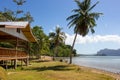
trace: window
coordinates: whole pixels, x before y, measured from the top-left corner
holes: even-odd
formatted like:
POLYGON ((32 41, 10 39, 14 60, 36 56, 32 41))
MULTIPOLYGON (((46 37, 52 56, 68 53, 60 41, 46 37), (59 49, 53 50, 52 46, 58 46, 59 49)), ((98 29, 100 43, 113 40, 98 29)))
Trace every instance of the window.
POLYGON ((17 28, 17 32, 20 33, 20 28, 17 28))

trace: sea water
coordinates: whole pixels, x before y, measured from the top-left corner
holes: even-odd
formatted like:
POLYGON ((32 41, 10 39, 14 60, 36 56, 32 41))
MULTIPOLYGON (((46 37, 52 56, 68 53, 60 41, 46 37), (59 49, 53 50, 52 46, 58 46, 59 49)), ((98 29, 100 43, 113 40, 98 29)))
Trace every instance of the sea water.
POLYGON ((120 73, 120 56, 80 56, 78 57, 74 57, 73 60, 73 64, 75 64, 83 66, 90 67, 103 70, 116 73, 120 73))

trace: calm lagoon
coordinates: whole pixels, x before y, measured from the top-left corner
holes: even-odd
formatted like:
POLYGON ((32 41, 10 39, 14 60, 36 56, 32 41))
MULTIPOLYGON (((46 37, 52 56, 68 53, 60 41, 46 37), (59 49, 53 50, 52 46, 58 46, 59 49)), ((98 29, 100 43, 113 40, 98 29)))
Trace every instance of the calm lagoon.
POLYGON ((120 73, 120 56, 80 56, 78 57, 74 57, 73 60, 73 64, 75 64, 83 66, 90 67, 103 70, 116 73, 120 73))

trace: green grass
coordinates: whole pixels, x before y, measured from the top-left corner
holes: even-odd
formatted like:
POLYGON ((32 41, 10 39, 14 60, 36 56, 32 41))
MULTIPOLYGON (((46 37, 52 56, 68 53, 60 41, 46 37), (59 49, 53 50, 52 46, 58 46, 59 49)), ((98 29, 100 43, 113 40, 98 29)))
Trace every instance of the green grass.
POLYGON ((7 74, 5 70, 1 67, 0 68, 0 80, 7 80, 7 74))
POLYGON ((69 65, 65 63, 57 62, 32 62, 30 66, 26 67, 25 66, 22 68, 19 67, 17 70, 8 70, 8 80, 115 80, 115 79, 109 76, 107 76, 103 74, 101 74, 95 73, 88 69, 81 68, 77 66, 73 65, 69 65))

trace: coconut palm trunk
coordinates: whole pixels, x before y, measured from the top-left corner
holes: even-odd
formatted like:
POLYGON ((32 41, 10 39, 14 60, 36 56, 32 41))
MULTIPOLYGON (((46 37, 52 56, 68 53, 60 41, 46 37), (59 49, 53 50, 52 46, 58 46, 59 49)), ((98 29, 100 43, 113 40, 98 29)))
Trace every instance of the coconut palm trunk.
POLYGON ((76 32, 73 43, 71 49, 70 58, 70 60, 69 64, 73 63, 72 62, 72 55, 74 47, 76 40, 77 36, 77 32, 76 32))
POLYGON ((55 61, 55 50, 53 48, 53 61, 55 61))

